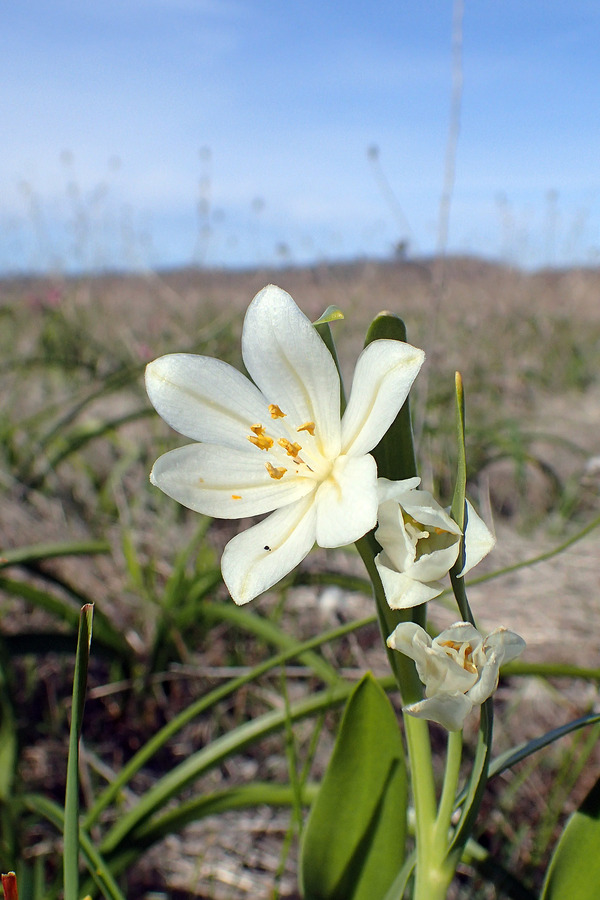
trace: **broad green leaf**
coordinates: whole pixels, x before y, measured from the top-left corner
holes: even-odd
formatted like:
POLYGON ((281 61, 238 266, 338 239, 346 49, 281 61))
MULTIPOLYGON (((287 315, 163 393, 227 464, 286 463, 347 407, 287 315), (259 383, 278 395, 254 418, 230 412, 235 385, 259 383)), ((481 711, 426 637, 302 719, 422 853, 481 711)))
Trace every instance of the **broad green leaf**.
POLYGON ((395 714, 383 690, 369 672, 355 688, 349 699, 329 765, 307 823, 301 851, 300 873, 305 900, 382 900, 403 864, 406 830, 407 786, 402 740, 395 714))
POLYGON ((569 819, 552 857, 542 892, 541 900, 597 900, 600 888, 600 779, 590 791, 580 807, 569 819))
POLYGON ((79 745, 85 702, 89 656, 92 632, 93 604, 88 604, 81 609, 74 675, 72 713, 70 730, 65 801, 64 832, 64 857, 63 861, 64 879, 64 900, 79 900, 79 851, 80 847, 79 828, 79 745))

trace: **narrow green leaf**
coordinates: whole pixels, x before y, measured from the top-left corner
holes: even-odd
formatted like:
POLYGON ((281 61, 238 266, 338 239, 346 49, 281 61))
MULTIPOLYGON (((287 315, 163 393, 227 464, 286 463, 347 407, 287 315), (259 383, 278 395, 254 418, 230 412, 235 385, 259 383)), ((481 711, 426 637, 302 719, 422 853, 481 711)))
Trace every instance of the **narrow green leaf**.
MULTIPOLYGON (((466 483, 467 474, 466 465, 465 424, 465 407, 463 383, 461 375, 457 372, 455 376, 456 406, 457 469, 455 487, 451 510, 452 517, 456 522, 464 535, 467 524, 466 483)), ((465 561, 465 547, 463 538, 460 544, 460 550, 456 561, 450 572, 451 584, 462 620, 475 624, 474 619, 467 598, 464 578, 460 577, 465 561)))
POLYGON ((495 777, 523 760, 529 756, 559 739, 583 727, 600 722, 600 713, 594 713, 575 719, 536 738, 504 752, 494 759, 490 765, 488 778, 495 777))
POLYGON ((456 484, 451 509, 452 517, 464 532, 465 518, 466 474, 465 420, 465 407, 463 382, 460 373, 456 371, 455 375, 456 409, 456 435, 458 452, 456 484))
MULTIPOLYGON (((282 652, 272 656, 239 677, 230 679, 189 706, 176 716, 156 734, 148 740, 140 750, 126 763, 107 787, 96 799, 95 804, 86 816, 84 825, 89 831, 97 821, 103 810, 118 798, 119 794, 141 768, 170 740, 183 728, 195 718, 244 686, 256 680, 262 675, 294 658, 302 659, 307 651, 332 641, 372 623, 372 618, 351 622, 332 630, 320 634, 302 643, 293 642, 292 646, 282 652)), ((346 684, 347 692, 342 696, 345 698, 351 689, 346 684)), ((235 741, 231 752, 235 752, 235 741)))
MULTIPOLYGON (((89 836, 84 830, 80 830, 79 838, 81 854, 94 881, 108 900, 125 900, 115 881, 110 868, 95 848, 89 836)), ((65 815, 62 809, 53 801, 41 795, 36 794, 24 795, 23 802, 27 809, 45 818, 59 830, 65 830, 65 815)), ((47 900, 36 891, 34 894, 35 900, 47 900)))
POLYGON ((401 869, 383 900, 398 900, 403 897, 406 886, 415 868, 416 862, 416 852, 412 851, 406 858, 401 869))
POLYGON ((1 645, 0 678, 0 804, 10 805, 18 751, 17 728, 11 695, 8 689, 4 666, 5 658, 10 666, 10 658, 6 642, 3 638, 1 645))
MULTIPOLYGON (((196 822, 207 816, 221 814, 228 811, 244 809, 265 805, 272 807, 291 807, 295 804, 297 791, 288 785, 265 782, 254 782, 247 785, 239 785, 222 791, 204 795, 183 803, 179 803, 176 807, 153 819, 132 833, 131 842, 144 848, 181 829, 191 822, 196 822)), ((314 801, 317 795, 318 785, 312 783, 299 786, 301 803, 307 805, 314 801)))
MULTIPOLYGON (((395 420, 386 434, 372 452, 377 462, 379 476, 394 480, 400 480, 414 477, 418 474, 413 439, 409 399, 407 398, 395 420)), ((365 346, 375 340, 384 339, 406 342, 407 338, 406 326, 401 318, 389 312, 382 312, 372 322, 367 332, 365 346)))
MULTIPOLYGON (((53 593, 41 589, 26 581, 14 579, 9 579, 0 574, 0 589, 15 596, 21 597, 34 605, 51 613, 74 627, 79 623, 79 610, 71 603, 53 593)), ((132 650, 123 634, 116 629, 108 617, 100 611, 95 612, 95 646, 100 648, 109 655, 117 657, 125 663, 130 663, 133 656, 132 650)), ((51 579, 75 597, 83 598, 83 594, 61 580, 51 579)), ((39 573, 42 577, 49 577, 44 573, 39 573)), ((88 605, 85 601, 82 605, 88 605)))
POLYGON ((44 543, 0 551, 0 568, 15 565, 23 565, 44 560, 66 556, 106 554, 110 552, 110 544, 105 541, 84 541, 86 542, 44 543))
MULTIPOLYGON (((351 693, 352 685, 342 682, 294 703, 289 711, 273 710, 244 723, 233 730, 214 740, 204 748, 193 754, 165 775, 139 799, 136 805, 117 820, 103 840, 101 850, 102 854, 110 854, 121 848, 127 841, 132 831, 143 824, 159 809, 163 809, 168 802, 202 774, 221 763, 225 758, 242 751, 248 746, 283 728, 288 714, 293 722, 336 707, 343 703, 351 693)), ((391 677, 379 680, 384 689, 391 689, 394 681, 391 677)), ((88 819, 97 814, 97 805, 89 814, 88 819)))
POLYGON ((83 719, 87 681, 87 675, 92 632, 93 604, 88 604, 81 609, 74 675, 72 711, 70 731, 65 800, 63 872, 64 872, 64 900, 79 900, 79 850, 80 846, 79 833, 79 743, 83 719))
POLYGON ((541 900, 597 900, 600 882, 600 780, 598 780, 585 799, 580 807, 569 819, 553 854, 542 891, 541 900))
POLYGON ((306 900, 377 900, 385 895, 402 866, 406 831, 407 784, 402 741, 395 713, 383 690, 369 672, 355 688, 348 702, 330 762, 304 832, 300 863, 301 883, 306 900))

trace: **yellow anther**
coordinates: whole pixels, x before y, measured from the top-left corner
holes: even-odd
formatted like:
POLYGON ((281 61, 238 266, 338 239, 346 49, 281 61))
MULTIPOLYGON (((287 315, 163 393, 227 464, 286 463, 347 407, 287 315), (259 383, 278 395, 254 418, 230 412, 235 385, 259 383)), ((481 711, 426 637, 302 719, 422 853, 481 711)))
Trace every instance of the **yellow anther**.
POLYGON ((230 498, 234 500, 238 500, 242 499, 241 495, 232 494, 230 498))
POLYGON ((279 438, 278 443, 286 452, 290 457, 297 458, 299 451, 303 448, 297 443, 293 443, 288 440, 284 438, 279 438))
POLYGON ((266 435, 249 435, 248 440, 262 450, 268 450, 272 447, 274 442, 272 438, 266 435))
POLYGON ((286 416, 286 414, 282 412, 279 406, 275 404, 270 404, 268 408, 272 419, 282 418, 286 416))
POLYGON ((280 480, 283 476, 287 470, 285 467, 277 467, 273 466, 270 462, 266 462, 265 466, 271 478, 278 480, 280 480))
POLYGON ((313 437, 315 433, 315 424, 313 421, 309 421, 301 425, 298 429, 297 427, 297 432, 307 431, 313 437))
POLYGON ((248 440, 262 450, 267 450, 271 448, 274 442, 272 438, 265 434, 264 426, 260 424, 256 424, 249 427, 253 434, 248 436, 248 440))

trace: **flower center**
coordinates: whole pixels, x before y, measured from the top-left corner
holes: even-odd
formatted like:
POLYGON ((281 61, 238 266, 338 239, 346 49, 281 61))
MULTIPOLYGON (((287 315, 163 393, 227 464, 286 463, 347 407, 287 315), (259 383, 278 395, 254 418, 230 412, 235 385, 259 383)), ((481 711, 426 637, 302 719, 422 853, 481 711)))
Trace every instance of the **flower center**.
POLYGON ((280 421, 288 417, 277 404, 269 404, 268 409, 273 423, 272 434, 268 433, 269 426, 259 423, 250 424, 247 438, 252 444, 269 456, 264 465, 270 477, 279 482, 283 479, 300 475, 320 481, 329 472, 330 464, 324 469, 322 456, 318 449, 315 438, 316 426, 315 421, 305 421, 295 428, 291 423, 280 421), (301 434, 302 443, 296 439, 301 434))
POLYGON ((472 674, 477 675, 478 671, 476 666, 473 662, 473 648, 469 642, 463 643, 448 640, 440 642, 439 646, 445 648, 447 655, 452 658, 461 665, 464 670, 472 674))

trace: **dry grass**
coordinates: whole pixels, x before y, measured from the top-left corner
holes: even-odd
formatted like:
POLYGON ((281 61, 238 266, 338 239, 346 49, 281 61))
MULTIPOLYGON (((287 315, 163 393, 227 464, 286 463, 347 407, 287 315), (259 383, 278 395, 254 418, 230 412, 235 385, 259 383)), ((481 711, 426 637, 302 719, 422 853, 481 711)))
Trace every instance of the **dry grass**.
MULTIPOLYGON (((448 499, 454 463, 452 383, 454 370, 461 369, 466 385, 471 494, 496 521, 499 544, 487 570, 525 559, 553 546, 599 512, 600 436, 600 270, 528 273, 470 259, 381 264, 372 263, 237 273, 195 270, 89 279, 16 280, 0 283, 0 309, 4 407, 0 544, 6 549, 53 540, 108 538, 112 555, 42 564, 41 576, 55 575, 88 594, 127 637, 143 670, 161 617, 160 594, 172 569, 174 555, 192 537, 198 521, 146 486, 151 461, 177 438, 152 415, 123 423, 90 439, 100 423, 148 409, 141 381, 144 361, 166 352, 194 350, 238 362, 242 314, 253 294, 272 280, 287 290, 313 319, 332 303, 342 308, 347 320, 335 328, 344 372, 349 374, 370 319, 384 308, 403 316, 411 341, 427 350, 428 365, 417 386, 413 406, 424 482, 448 499), (121 386, 90 399, 99 386, 125 368, 130 374, 121 386), (135 582, 128 545, 142 571, 142 582, 135 582), (50 431, 69 408, 75 414, 49 438, 50 431)), ((597 538, 593 535, 552 561, 471 590, 475 615, 485 627, 504 623, 527 637, 529 659, 575 661, 597 667, 600 608, 597 538)), ((209 819, 155 851, 138 878, 135 896, 151 896, 149 878, 171 885, 172 897, 269 898, 287 819, 282 813, 262 812, 230 822, 209 819)), ((241 646, 226 628, 207 633, 198 625, 165 655, 170 681, 147 683, 144 703, 135 691, 91 701, 87 739, 108 765, 116 766, 169 716, 205 690, 209 681, 176 674, 180 665, 211 667, 252 661, 265 652, 259 641, 241 646)), ((17 663, 26 680, 19 696, 38 720, 24 728, 25 744, 20 773, 31 784, 60 794, 62 705, 68 694, 68 671, 61 660, 46 654, 36 688, 31 663, 17 663)), ((506 715, 498 736, 500 748, 591 708, 596 689, 551 688, 523 680, 503 689, 498 700, 506 715)), ((302 636, 346 617, 369 614, 370 600, 355 594, 297 587, 288 593, 285 625, 302 636)), ((521 824, 544 817, 535 792, 544 790, 550 776, 534 770, 521 800, 496 815, 486 839, 512 838, 515 865, 536 880, 546 850, 525 841, 517 852, 521 824)), ((250 696, 224 712, 221 723, 199 723, 160 763, 166 768, 218 730, 262 707, 260 697, 250 696)), ((246 757, 221 774, 222 780, 244 777, 286 778, 279 744, 262 747, 262 758, 246 757)), ((357 671, 386 669, 376 633, 346 643, 337 662, 357 671)), ((3 636, 32 631, 47 624, 48 615, 7 594, 3 599, 3 636)), ((319 554, 307 565, 361 573, 356 558, 319 554)), ((203 550, 214 563, 230 527, 214 527, 203 550)), ((293 852, 280 883, 281 897, 293 897, 293 852)), ((256 602, 264 614, 280 615, 275 593, 256 602)), ((110 666, 93 669, 95 687, 111 678, 110 666)), ((322 770, 330 742, 326 739, 314 766, 322 770)), ((433 620, 442 624, 452 615, 439 606, 433 620)), ((565 765, 560 751, 548 773, 565 765)), ((573 797, 579 798, 590 778, 584 778, 573 797)))

